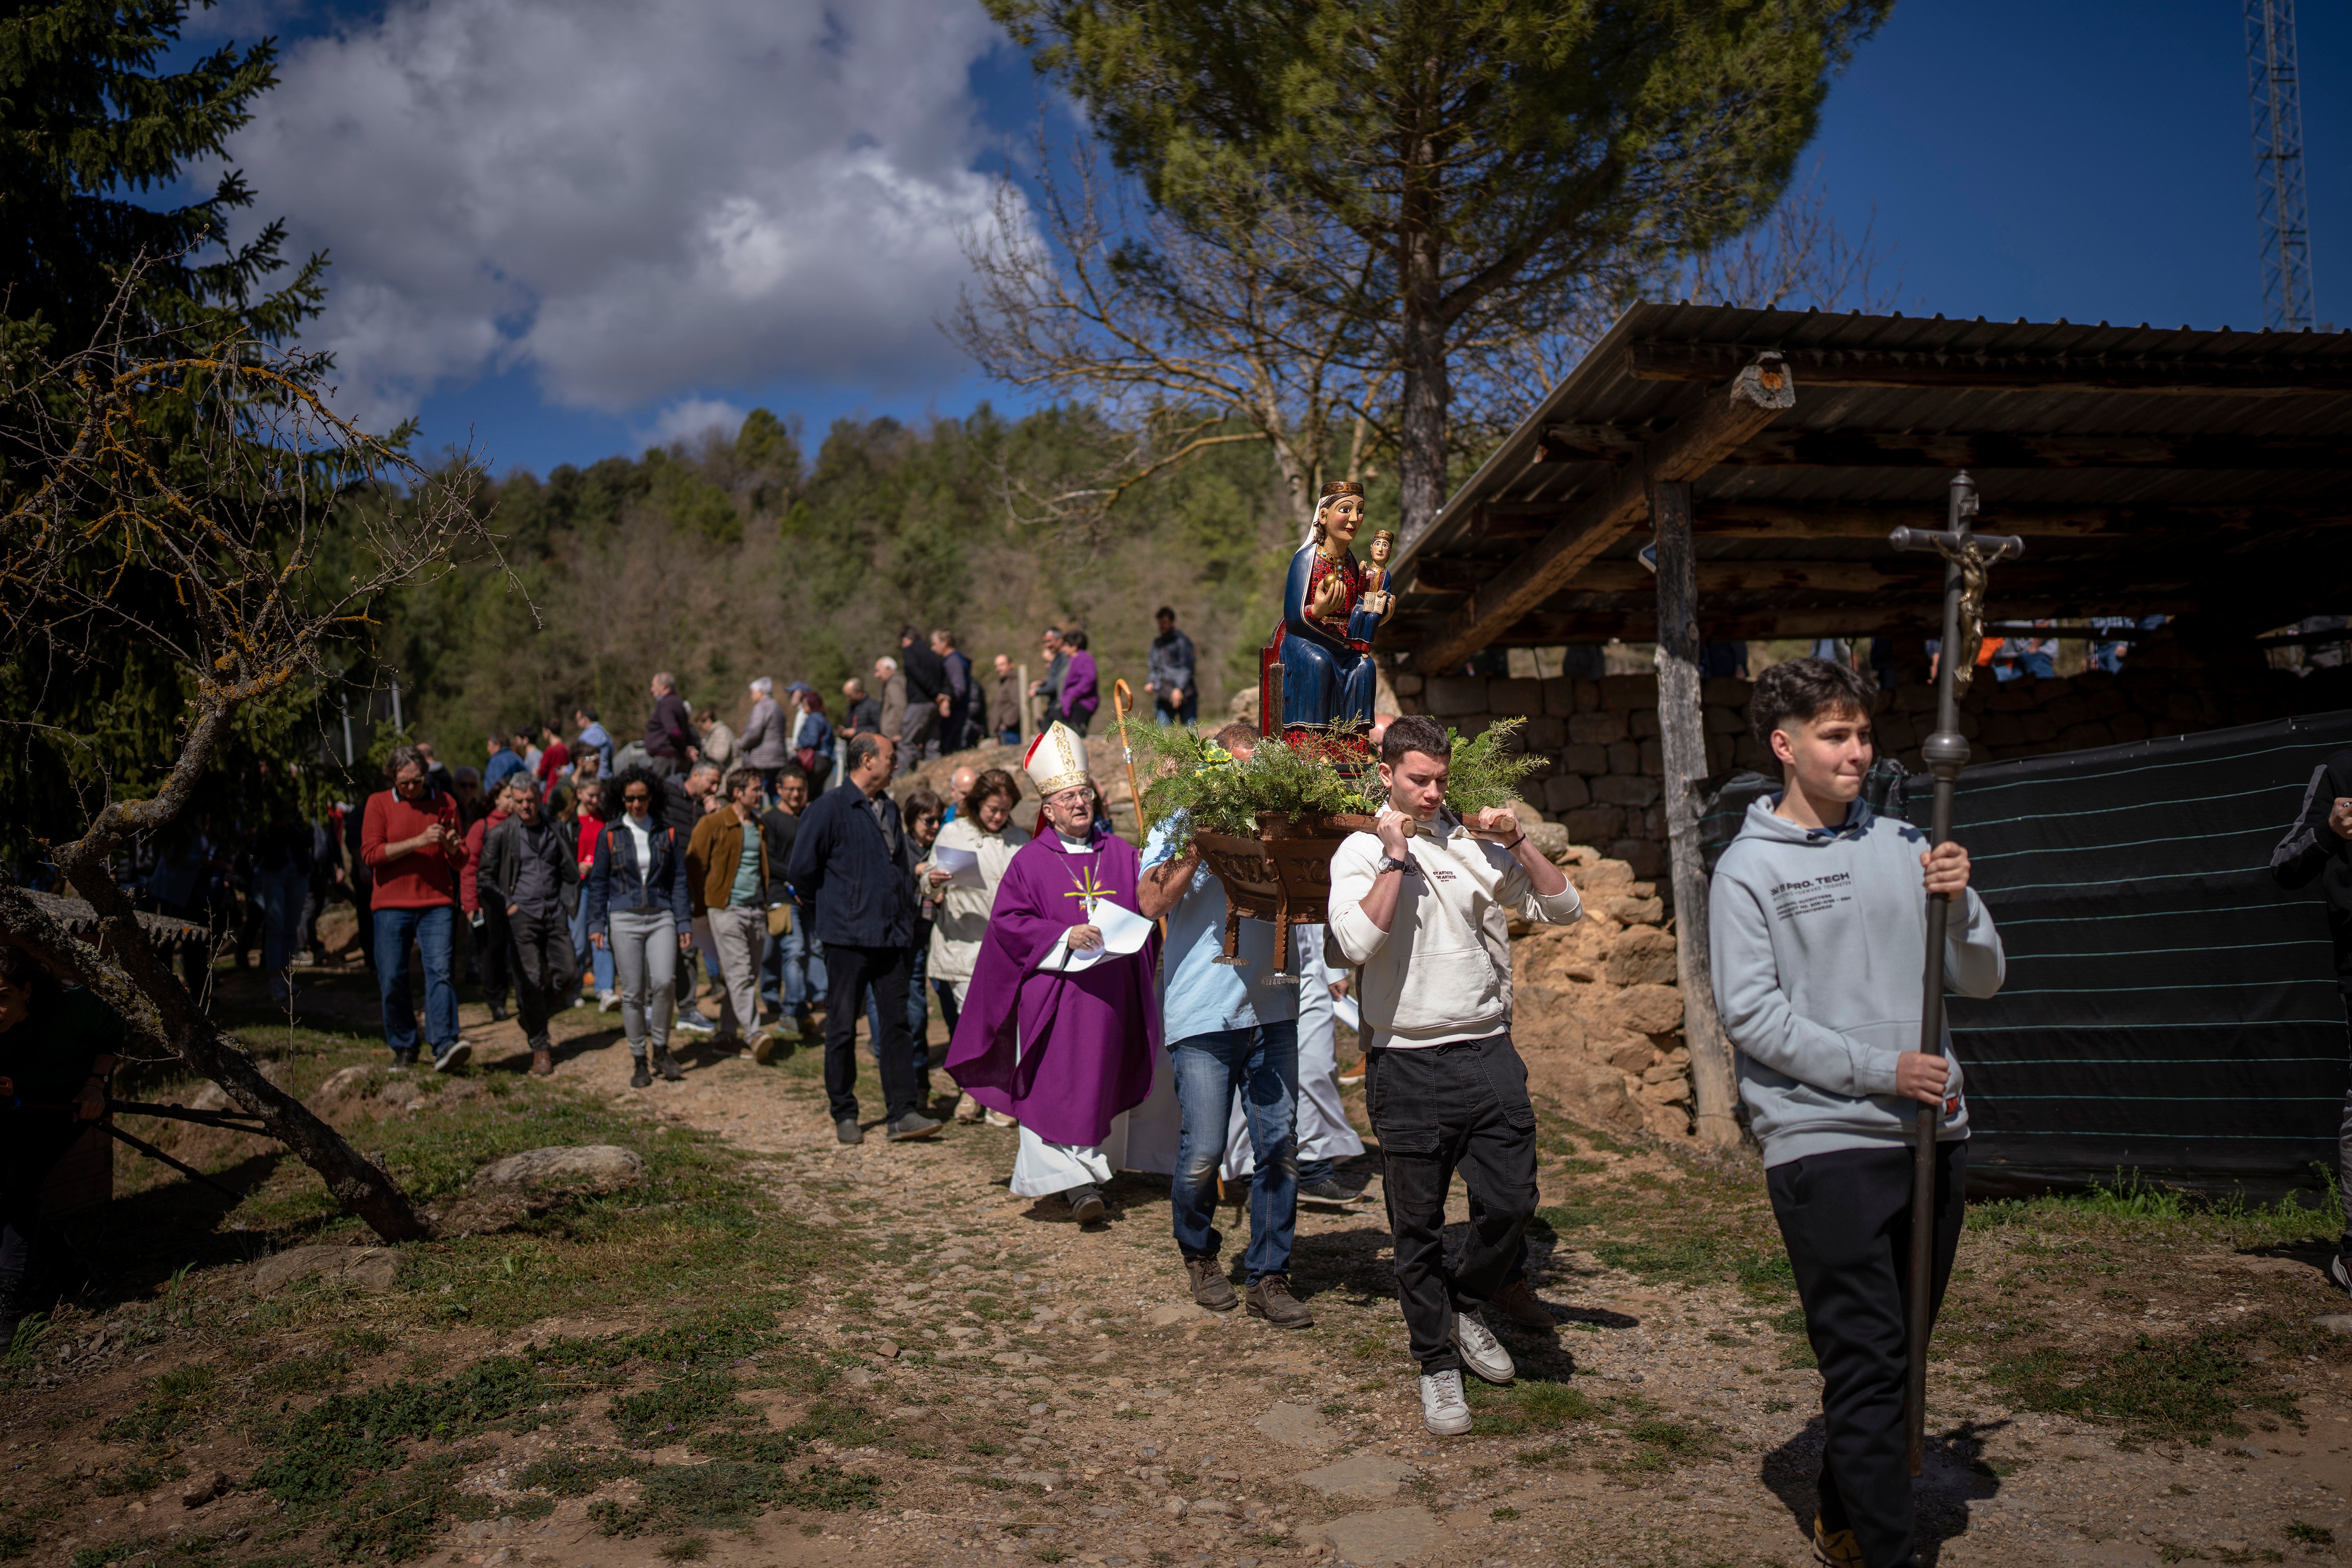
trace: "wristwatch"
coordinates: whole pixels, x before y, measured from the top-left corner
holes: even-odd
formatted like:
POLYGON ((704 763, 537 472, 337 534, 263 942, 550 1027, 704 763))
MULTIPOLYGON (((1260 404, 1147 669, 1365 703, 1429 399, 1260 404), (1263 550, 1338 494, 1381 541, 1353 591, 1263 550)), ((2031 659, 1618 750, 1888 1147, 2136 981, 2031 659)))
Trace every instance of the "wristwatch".
POLYGON ((1380 862, 1376 870, 1376 875, 1384 874, 1391 869, 1402 872, 1410 867, 1410 858, 1389 856, 1384 856, 1380 862))

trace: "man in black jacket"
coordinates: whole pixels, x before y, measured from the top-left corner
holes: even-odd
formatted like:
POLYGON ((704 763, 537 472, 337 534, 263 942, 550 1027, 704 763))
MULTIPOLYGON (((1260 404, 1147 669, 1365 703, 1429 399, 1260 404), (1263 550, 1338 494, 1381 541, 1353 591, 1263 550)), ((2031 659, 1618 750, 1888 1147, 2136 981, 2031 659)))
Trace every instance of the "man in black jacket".
POLYGON ((647 765, 656 777, 667 778, 683 771, 687 763, 698 756, 696 733, 690 723, 688 709, 676 689, 675 678, 666 671, 653 675, 650 685, 655 701, 645 729, 644 746, 649 759, 647 765))
POLYGON ((939 740, 949 705, 949 680, 943 658, 912 626, 903 627, 900 634, 901 665, 907 686, 907 705, 898 750, 908 758, 910 767, 940 755, 939 740))
MULTIPOLYGON (((2270 861, 2275 880, 2284 889, 2300 889, 2319 878, 2326 905, 2340 994, 2352 1016, 2352 748, 2330 754, 2313 773, 2295 824, 2274 849, 2270 861)), ((2352 1291, 2352 1090, 2348 1090, 2339 1137, 2339 1180, 2347 1217, 2346 1229, 2329 1274, 2338 1286, 2352 1291)))
POLYGON ((877 1008, 883 1035, 877 1047, 891 1142, 935 1136, 942 1124, 922 1114, 916 1105, 917 1088, 905 1000, 909 994, 917 906, 913 878, 914 858, 898 807, 884 789, 894 769, 894 745, 885 737, 861 733, 848 745, 846 787, 826 792, 801 817, 787 876, 804 910, 814 906, 815 936, 824 945, 829 993, 825 1027, 825 1084, 841 1143, 863 1142, 856 1100, 855 1032, 870 988, 887 1004, 877 1008))
POLYGON ((582 969, 570 935, 571 918, 579 898, 580 871, 570 841, 559 825, 549 819, 536 787, 519 787, 509 794, 515 811, 484 836, 477 880, 483 905, 501 907, 517 996, 517 1012, 533 1057, 530 1071, 541 1077, 554 1072, 548 1023, 559 999, 576 999, 582 969))

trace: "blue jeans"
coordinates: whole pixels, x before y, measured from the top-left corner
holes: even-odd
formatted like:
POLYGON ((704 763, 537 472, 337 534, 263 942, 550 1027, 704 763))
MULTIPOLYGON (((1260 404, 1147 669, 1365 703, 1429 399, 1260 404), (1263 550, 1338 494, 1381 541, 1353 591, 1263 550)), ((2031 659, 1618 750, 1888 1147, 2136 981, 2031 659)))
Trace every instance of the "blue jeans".
POLYGON ((408 949, 413 937, 422 955, 425 975, 427 1039, 436 1058, 457 1040, 458 1032, 457 1002, 451 972, 455 918, 451 905, 425 908, 376 910, 373 918, 383 1033, 387 1046, 395 1051, 414 1051, 417 1046, 416 1020, 409 988, 408 949))
POLYGON ((1155 702, 1157 722, 1161 727, 1194 724, 1197 721, 1198 693, 1196 688, 1190 689, 1184 702, 1174 710, 1163 703, 1155 702))
POLYGON ((1296 1023, 1286 1019, 1249 1029, 1213 1032, 1174 1041, 1169 1050, 1182 1122, 1171 1193, 1174 1236, 1185 1258, 1215 1258, 1223 1238, 1213 1226, 1216 1171, 1224 1150, 1234 1094, 1240 1090, 1255 1163, 1251 1195, 1251 1236, 1244 1261, 1248 1281, 1288 1270, 1295 1228, 1297 1178, 1294 1124, 1298 1089, 1296 1023))
POLYGON ((762 1002, 777 1005, 784 1016, 805 1021, 814 998, 827 994, 827 978, 821 949, 807 937, 808 911, 795 909, 793 931, 770 942, 763 963, 762 1002))
POLYGON ((308 891, 308 873, 301 869, 255 872, 254 888, 263 912, 263 967, 271 997, 281 999, 289 993, 288 971, 299 948, 300 919, 308 891))
POLYGON ((616 991, 613 955, 609 947, 594 948, 589 943, 587 926, 587 901, 584 896, 580 900, 570 922, 574 954, 589 954, 593 970, 594 988, 599 997, 616 991))
MULTIPOLYGON (((927 1076, 929 1069, 928 1048, 929 998, 926 982, 928 942, 916 944, 912 949, 913 955, 907 1013, 913 1047, 913 1068, 919 1080, 927 1076)), ((869 1028, 869 1055, 879 1060, 879 1044, 882 1037, 878 992, 868 991, 866 1007, 869 1028)))

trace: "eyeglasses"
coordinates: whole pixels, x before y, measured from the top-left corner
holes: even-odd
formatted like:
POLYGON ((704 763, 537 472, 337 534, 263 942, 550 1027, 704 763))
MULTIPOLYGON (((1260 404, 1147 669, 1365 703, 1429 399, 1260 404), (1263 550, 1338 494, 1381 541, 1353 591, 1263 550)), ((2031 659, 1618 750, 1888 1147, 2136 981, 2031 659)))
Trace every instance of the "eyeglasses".
POLYGON ((1096 792, 1088 786, 1076 786, 1057 793, 1049 799, 1053 804, 1074 805, 1091 803, 1096 797, 1096 792))
POLYGON ((642 791, 625 793, 623 797, 625 804, 635 805, 649 805, 650 797, 648 793, 642 791))

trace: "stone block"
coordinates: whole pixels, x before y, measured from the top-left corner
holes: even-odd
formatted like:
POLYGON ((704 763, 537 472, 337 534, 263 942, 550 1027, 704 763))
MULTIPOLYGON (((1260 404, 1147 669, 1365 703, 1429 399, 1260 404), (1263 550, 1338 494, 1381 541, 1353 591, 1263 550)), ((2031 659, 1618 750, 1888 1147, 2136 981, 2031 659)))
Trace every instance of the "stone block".
POLYGON ((1577 743, 1572 736, 1570 743, 1560 748, 1558 758, 1558 765, 1561 771, 1574 774, 1597 775, 1610 771, 1607 748, 1601 743, 1577 743))
POLYGON ((1639 771, 1649 775, 1664 777, 1663 746, 1659 740, 1653 738, 1641 741, 1639 744, 1639 771))
POLYGON ((1886 753, 1906 752, 1919 743, 1924 732, 1908 715, 1891 712, 1877 718, 1874 726, 1878 751, 1886 753))
POLYGON ((1628 926, 1654 925, 1664 918, 1664 900, 1655 895, 1614 895, 1597 900, 1601 913, 1628 926))
POLYGON ((611 1192, 643 1183, 646 1170, 643 1159, 632 1152, 614 1145, 548 1146, 509 1156, 484 1167, 475 1177, 476 1186, 488 1188, 611 1192))
POLYGON ((2126 712, 2114 716, 2106 724, 2115 743, 2127 743, 2146 739, 2149 732, 2147 721, 2140 714, 2126 712))
POLYGON ((1732 765, 1746 769, 1752 769, 1774 776, 1779 776, 1780 765, 1764 739, 1752 733, 1736 738, 1731 750, 1732 765))
POLYGON ((2128 710, 2129 702, 2121 691, 2114 689, 2112 685, 2107 685, 2084 694, 2086 716, 2093 721, 2109 719, 2128 710))
POLYGON ((289 1249, 264 1259, 254 1270, 249 1288, 257 1295, 268 1295, 294 1280, 318 1275, 331 1282, 347 1283, 372 1293, 392 1289, 396 1277, 399 1258, 395 1249, 372 1247, 312 1246, 289 1249))
POLYGON ((1725 706, 1707 706, 1702 711, 1702 726, 1707 733, 1735 735, 1747 732, 1748 721, 1743 710, 1725 706))
POLYGON ((1566 722, 1560 718, 1538 714, 1527 719, 1520 733, 1526 749, 1554 752, 1566 742, 1566 722))
POLYGON ((1560 774, 1544 780, 1546 810, 1556 816, 1589 804, 1591 798, 1590 787, 1583 777, 1573 774, 1560 774))
POLYGON ((1702 701, 1706 704, 1726 706, 1744 711, 1752 696, 1752 683, 1740 678, 1707 678, 1702 682, 1701 692, 1702 701))
POLYGON ((1496 679, 1487 683, 1486 709, 1499 716, 1539 714, 1544 711, 1542 682, 1532 679, 1496 679))
POLYGON ((1391 681, 1391 689, 1402 698, 1412 698, 1422 696, 1424 686, 1423 677, 1412 674, 1396 674, 1391 681))
POLYGON ((2044 708, 2052 701, 2064 699, 2075 691, 2075 681, 2064 677, 2054 677, 2035 682, 2044 708))
POLYGON ((1625 838, 1613 841, 1607 846, 1608 854, 1625 860, 1641 878, 1653 879, 1665 876, 1669 868, 1667 847, 1661 838, 1625 838))
POLYGON ((1606 744, 1623 740, 1627 734, 1626 715, 1621 711, 1601 710, 1576 713, 1567 720, 1567 729, 1570 741, 1588 744, 1606 744))
POLYGON ((1575 710, 1580 711, 1589 710, 1601 706, 1601 688, 1597 680, 1580 678, 1575 680, 1575 710))
POLYGON ((1655 1048, 1645 1036, 1627 1035, 1610 1048, 1605 1058, 1610 1066, 1621 1072, 1638 1075, 1646 1071, 1657 1055, 1655 1048))
POLYGON ((2061 748, 2067 750, 2083 750, 2115 744, 2115 738, 2108 725, 2096 722, 2082 722, 2061 731, 2056 739, 2061 748))
POLYGON ((1564 718, 1577 710, 1575 698, 1575 679, 1566 677, 1552 677, 1542 681, 1543 711, 1551 716, 1564 718))
POLYGON ((1659 781, 1640 775, 1610 774, 1598 778, 1591 786, 1594 798, 1607 805, 1635 807, 1648 806, 1659 800, 1662 789, 1659 781))
POLYGON ((1678 987, 1662 984, 1643 984, 1621 988, 1602 1004, 1601 1022, 1647 1036, 1680 1030, 1683 1019, 1683 1000, 1678 987))
POLYGON ((1642 749, 1638 743, 1629 741, 1620 741, 1608 746, 1609 772, 1632 774, 1641 773, 1642 749))
POLYGON ((1656 710, 1631 710, 1627 714, 1629 732, 1633 738, 1639 739, 1655 736, 1661 734, 1661 727, 1656 710))
MULTIPOLYGON (((1322 1468, 1305 1471, 1290 1478, 1293 1483, 1312 1489, 1325 1497, 1375 1499, 1393 1496, 1402 1484, 1420 1475, 1416 1468, 1387 1456, 1372 1453, 1359 1453, 1322 1468)), ((1418 1509, 1394 1511, 1419 1514, 1418 1509)), ((1383 1562, 1402 1560, 1383 1558, 1383 1562)))
POLYGON ((1602 705, 1613 710, 1654 709, 1657 703, 1657 681, 1654 674, 1605 676, 1600 683, 1602 705))
POLYGON ((1895 705, 1901 712, 1932 714, 1937 701, 1934 687, 1925 685, 1906 685, 1896 689, 1895 705))
POLYGON ((1622 859, 1604 858, 1575 869, 1570 875, 1570 879, 1581 893, 1591 894, 1605 889, 1621 889, 1629 892, 1637 878, 1631 865, 1622 859))
POLYGON ((1488 705, 1486 693, 1489 683, 1486 679, 1474 677, 1443 677, 1430 679, 1423 694, 1428 712, 1441 718, 1453 718, 1486 710, 1488 705))
POLYGON ((1624 812, 1622 808, 1609 805, 1589 805, 1565 812, 1559 820, 1573 840, 1580 843, 1597 844, 1614 837, 1623 829, 1624 812))
POLYGON ((1678 977, 1676 942, 1673 936, 1654 927, 1643 926, 1625 931, 1613 946, 1608 970, 1608 980, 1620 986, 1675 984, 1678 977))
POLYGON ((1723 772, 1734 766, 1737 740, 1741 739, 1727 735, 1712 734, 1706 737, 1705 746, 1706 770, 1710 775, 1723 772))
POLYGON ((1450 725, 1463 740, 1472 739, 1486 732, 1496 722, 1493 715, 1482 712, 1461 716, 1451 721, 1450 725))
POLYGON ((1986 712, 2021 713, 2037 710, 2041 705, 2035 687, 2037 683, 2028 680, 2019 680, 2006 684, 1992 691, 1985 700, 1983 706, 1986 712))
POLYGON ((2041 710, 2061 729, 2085 721, 2091 717, 2089 698, 2080 693, 2070 693, 2045 701, 2041 710))

